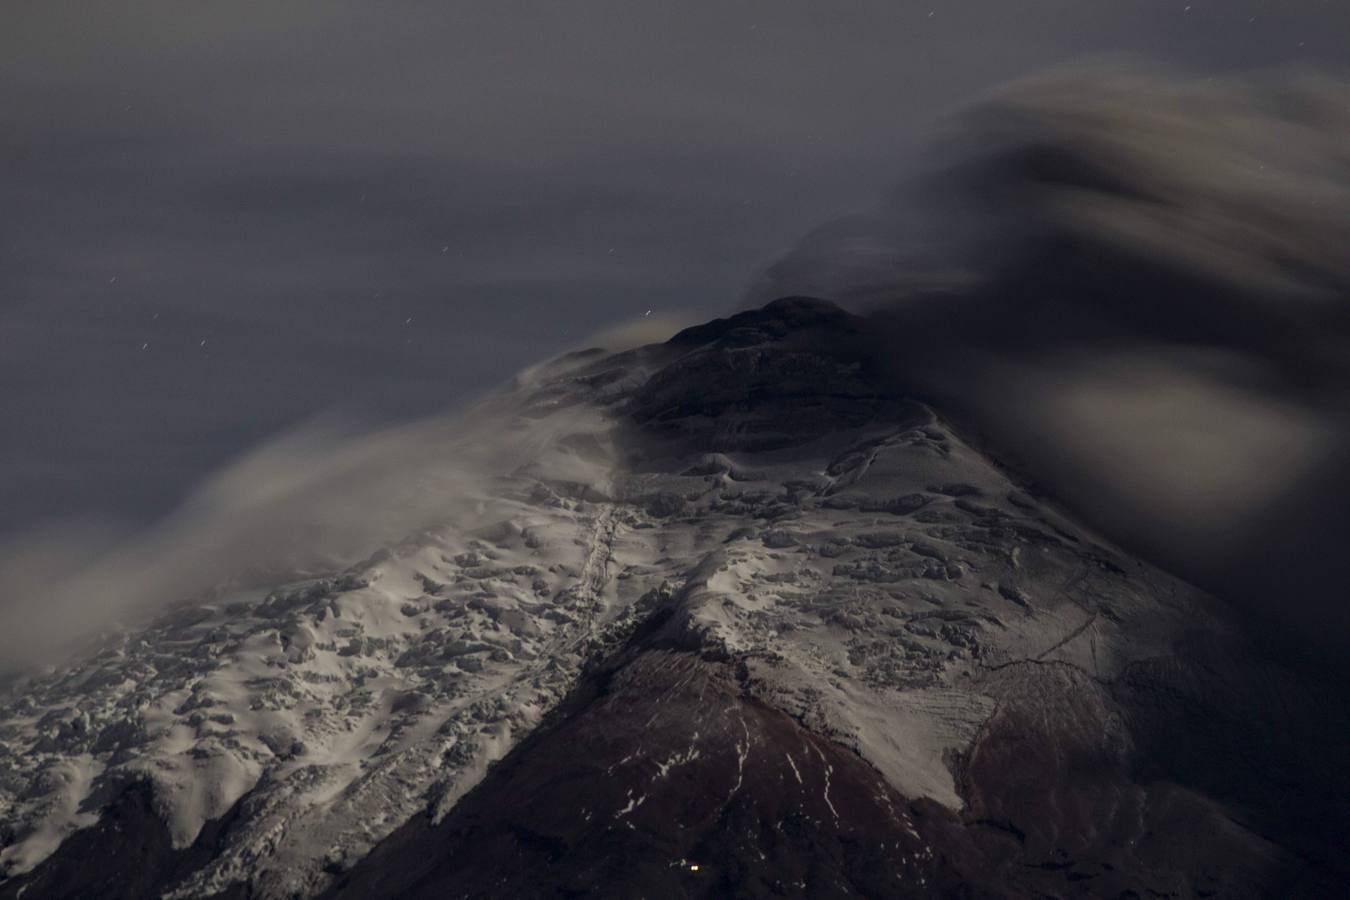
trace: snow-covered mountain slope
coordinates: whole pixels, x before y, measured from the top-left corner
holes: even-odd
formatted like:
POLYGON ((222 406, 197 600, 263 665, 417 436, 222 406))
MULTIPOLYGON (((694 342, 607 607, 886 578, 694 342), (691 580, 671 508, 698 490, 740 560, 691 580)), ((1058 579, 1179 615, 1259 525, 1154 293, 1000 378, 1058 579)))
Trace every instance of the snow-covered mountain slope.
MULTIPOLYGON (((527 463, 480 471, 477 501, 447 520, 328 578, 188 602, 71 666, 19 683, 0 716, 0 804, 6 896, 394 896, 537 896, 560 884, 601 896, 940 894, 969 885, 971 895, 1260 895, 1275 878, 1295 893, 1334 872, 1334 838, 1316 843, 1269 786, 1325 777, 1343 724, 1306 683, 1250 653, 1246 638, 1221 604, 1100 541, 1017 484, 941 419, 869 369, 864 323, 826 304, 793 300, 682 332, 668 343, 618 354, 578 353, 535 371, 505 399, 507 432, 549 437, 527 463), (120 873, 105 882, 80 869, 75 852, 120 873), (133 873, 112 861, 139 858, 133 873)), ((1336 804, 1302 807, 1329 822, 1336 804)))

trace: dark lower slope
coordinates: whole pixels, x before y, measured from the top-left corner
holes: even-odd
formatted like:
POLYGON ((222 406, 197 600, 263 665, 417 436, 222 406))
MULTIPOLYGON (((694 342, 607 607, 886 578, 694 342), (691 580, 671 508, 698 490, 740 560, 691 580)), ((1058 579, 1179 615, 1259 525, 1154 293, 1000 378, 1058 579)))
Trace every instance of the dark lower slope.
MULTIPOLYGON (((174 850, 168 829, 154 808, 151 788, 145 782, 133 782, 112 799, 97 823, 74 833, 54 853, 31 872, 0 884, 0 900, 140 900, 157 897, 177 882, 213 859, 232 822, 232 815, 208 824, 191 847, 174 850)), ((221 900, 232 900, 245 895, 241 885, 240 889, 221 896, 221 900)))
POLYGON ((788 716, 749 697, 728 666, 679 651, 650 650, 593 683, 566 720, 524 742, 437 826, 423 815, 405 825, 351 872, 332 894, 337 897, 476 897, 927 896, 937 889, 992 897, 974 885, 958 888, 962 877, 947 860, 934 854, 923 833, 952 825, 951 817, 926 803, 910 807, 862 759, 805 730, 788 716))
MULTIPOLYGON (((560 719, 522 743, 437 825, 423 815, 406 824, 342 878, 330 896, 338 898, 525 897, 1334 897, 1346 874, 1332 857, 1339 833, 1323 833, 1319 851, 1300 854, 1296 843, 1311 829, 1344 820, 1344 810, 1303 808, 1312 821, 1272 817, 1267 806, 1275 789, 1309 797, 1307 781, 1335 767, 1328 757, 1301 771, 1286 748, 1233 752, 1255 729, 1275 727, 1274 708, 1247 703, 1243 712, 1217 718, 1210 703, 1233 701, 1199 682, 1242 673, 1215 669, 1214 661, 1177 663, 1168 677, 1139 670, 1117 684, 1101 684, 1069 664, 1019 663, 989 673, 983 686, 1000 704, 969 754, 954 761, 968 806, 959 816, 928 801, 903 798, 860 758, 756 699, 753 686, 729 664, 668 647, 633 650, 575 694, 560 719), (1206 754, 1211 764, 1199 772, 1187 755, 1206 754)), ((1311 738, 1305 757, 1337 745, 1328 731, 1325 738, 1286 733, 1283 741, 1311 738)))

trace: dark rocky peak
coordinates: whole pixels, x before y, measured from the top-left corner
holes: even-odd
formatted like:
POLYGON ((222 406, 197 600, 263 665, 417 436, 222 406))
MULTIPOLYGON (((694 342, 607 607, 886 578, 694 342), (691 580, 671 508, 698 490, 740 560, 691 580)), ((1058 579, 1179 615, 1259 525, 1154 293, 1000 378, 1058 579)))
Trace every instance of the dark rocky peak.
POLYGON ((725 347, 749 346, 784 337, 792 333, 818 329, 848 331, 856 329, 858 319, 831 302, 815 298, 795 296, 775 300, 760 308, 742 312, 724 319, 718 319, 683 330, 666 342, 667 347, 685 349, 716 343, 725 347))
POLYGON ((685 351, 664 363, 631 395, 626 412, 648 434, 695 444, 703 451, 771 450, 797 445, 877 419, 906 421, 921 414, 916 405, 897 395, 876 369, 862 320, 829 303, 805 298, 786 298, 755 310, 681 332, 661 349, 685 351))

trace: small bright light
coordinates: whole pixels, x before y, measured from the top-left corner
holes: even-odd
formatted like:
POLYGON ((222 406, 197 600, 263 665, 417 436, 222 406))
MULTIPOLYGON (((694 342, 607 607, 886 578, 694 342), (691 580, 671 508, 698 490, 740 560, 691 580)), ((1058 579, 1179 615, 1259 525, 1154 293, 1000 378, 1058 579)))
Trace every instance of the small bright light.
POLYGON ((691 872, 697 872, 700 867, 696 864, 691 864, 689 868, 691 872))

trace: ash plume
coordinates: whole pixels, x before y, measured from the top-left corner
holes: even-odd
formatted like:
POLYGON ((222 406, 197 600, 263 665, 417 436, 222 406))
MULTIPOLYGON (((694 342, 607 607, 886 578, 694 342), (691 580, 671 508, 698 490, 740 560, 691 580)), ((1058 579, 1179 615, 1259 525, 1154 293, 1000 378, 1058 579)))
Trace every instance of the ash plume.
POLYGON ((1350 575, 1338 548, 1346 537, 1350 484, 1343 465, 1350 443, 1350 85, 1308 70, 1215 79, 1188 79, 1122 60, 1066 68, 1007 86, 950 120, 935 148, 933 169, 871 210, 818 228, 763 274, 750 298, 805 291, 871 312, 881 354, 901 384, 961 418, 999 454, 1106 534, 1309 640, 1339 646, 1350 637, 1350 614, 1340 599, 1350 575))

